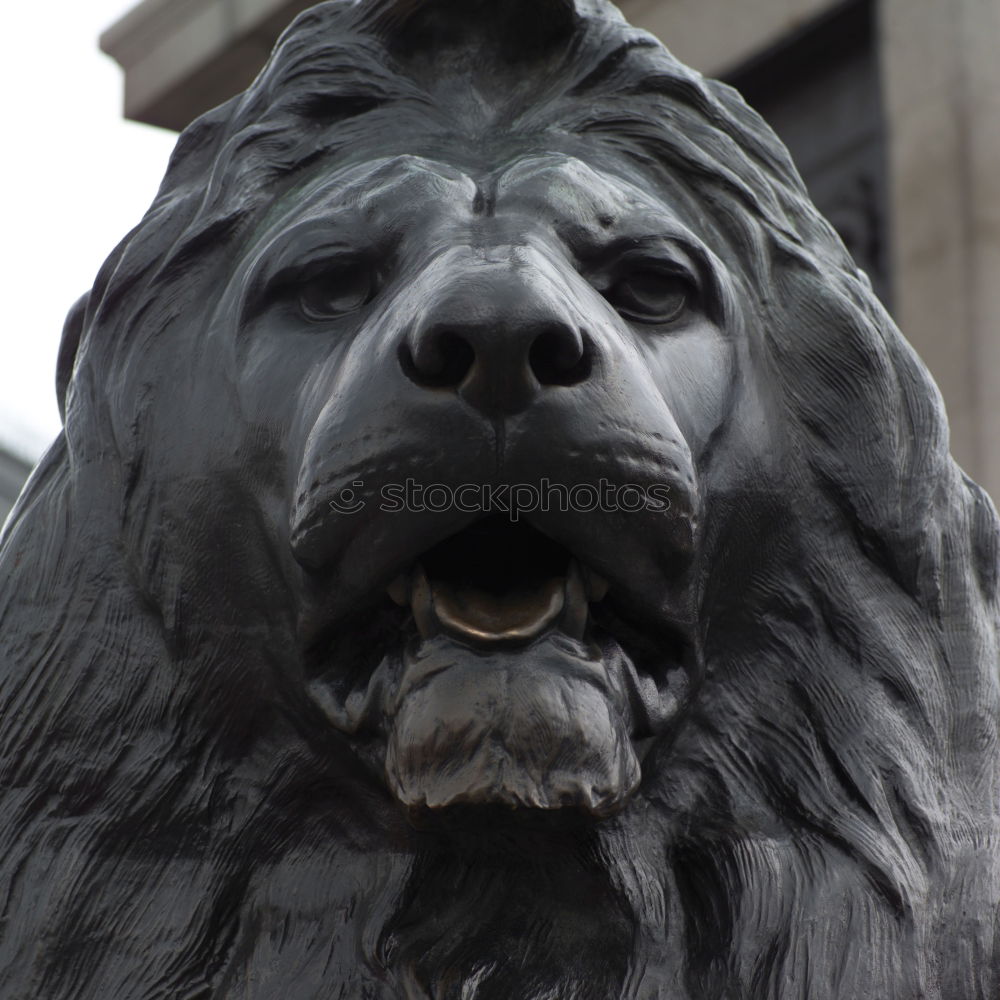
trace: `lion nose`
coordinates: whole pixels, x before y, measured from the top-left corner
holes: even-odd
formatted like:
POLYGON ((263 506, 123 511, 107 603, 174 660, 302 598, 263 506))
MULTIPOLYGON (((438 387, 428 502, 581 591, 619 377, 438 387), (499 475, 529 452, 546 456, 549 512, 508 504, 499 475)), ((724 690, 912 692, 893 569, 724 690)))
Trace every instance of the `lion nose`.
POLYGON ((400 361, 406 375, 420 387, 452 390, 472 406, 490 416, 516 413, 527 407, 538 393, 549 387, 578 385, 589 377, 592 365, 592 348, 580 329, 543 297, 502 282, 502 287, 484 288, 473 283, 460 294, 453 294, 425 313, 411 329, 400 349, 400 361))

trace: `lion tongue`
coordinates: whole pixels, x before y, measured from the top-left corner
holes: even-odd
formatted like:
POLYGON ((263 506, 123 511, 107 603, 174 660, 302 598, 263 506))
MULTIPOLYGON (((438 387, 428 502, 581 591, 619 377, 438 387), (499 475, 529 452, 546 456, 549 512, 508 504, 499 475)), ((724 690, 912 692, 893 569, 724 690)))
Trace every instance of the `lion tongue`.
POLYGON ((564 580, 551 579, 532 587, 527 587, 508 594, 496 595, 471 588, 456 587, 452 584, 436 582, 432 587, 432 600, 439 621, 444 630, 467 639, 488 642, 528 640, 538 635, 556 618, 564 605, 564 580))
POLYGON ((587 597, 579 569, 573 561, 566 575, 524 583, 512 591, 496 594, 450 581, 429 580, 421 566, 415 567, 411 583, 410 598, 415 621, 422 636, 428 638, 443 631, 463 640, 479 643, 527 642, 540 635, 558 619, 561 629, 574 637, 582 638, 587 619, 587 597))

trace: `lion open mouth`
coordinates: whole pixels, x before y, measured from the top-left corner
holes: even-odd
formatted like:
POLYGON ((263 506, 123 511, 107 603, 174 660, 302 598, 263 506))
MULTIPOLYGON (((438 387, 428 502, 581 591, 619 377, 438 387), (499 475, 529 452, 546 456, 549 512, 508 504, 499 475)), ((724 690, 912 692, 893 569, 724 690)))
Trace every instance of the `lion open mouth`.
POLYGON ((416 641, 406 647, 385 713, 392 723, 385 765, 388 782, 398 799, 413 810, 436 812, 454 807, 502 805, 534 813, 570 808, 603 817, 621 808, 639 783, 640 767, 629 735, 634 724, 629 665, 619 656, 609 658, 589 634, 590 602, 602 599, 609 586, 594 573, 584 570, 568 549, 523 522, 495 516, 476 522, 427 550, 388 587, 394 601, 411 609, 416 641))
POLYGON ((389 587, 390 596, 403 607, 410 606, 419 633, 425 640, 441 633, 473 645, 513 645, 530 643, 552 627, 575 639, 583 640, 589 617, 588 604, 603 599, 609 587, 603 578, 581 566, 566 548, 524 523, 497 516, 481 520, 434 546, 408 571, 397 577, 389 587))
POLYGON ((664 642, 662 630, 643 637, 647 629, 624 618, 617 589, 578 559, 574 551, 524 521, 491 514, 411 557, 387 587, 388 597, 313 647, 315 670, 309 691, 334 725, 357 740, 357 747, 418 825, 436 821, 474 825, 473 816, 506 817, 517 825, 577 816, 601 819, 624 808, 641 782, 641 759, 651 738, 671 724, 685 695, 686 651, 664 642), (349 647, 359 649, 355 668, 343 668, 349 647))

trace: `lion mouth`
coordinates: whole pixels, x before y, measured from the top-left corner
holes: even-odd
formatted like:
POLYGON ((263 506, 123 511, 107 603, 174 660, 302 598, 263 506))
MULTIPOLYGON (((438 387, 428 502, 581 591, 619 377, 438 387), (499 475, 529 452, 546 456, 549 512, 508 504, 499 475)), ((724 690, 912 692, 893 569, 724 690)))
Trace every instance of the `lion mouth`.
POLYGON ((472 523, 410 558, 374 603, 359 607, 348 628, 338 624, 308 648, 308 693, 330 723, 344 734, 409 815, 451 816, 460 828, 476 810, 500 807, 517 828, 537 814, 564 811, 599 820, 625 809, 641 781, 641 762, 653 741, 670 731, 688 699, 691 646, 679 636, 671 640, 663 627, 647 628, 624 613, 632 609, 617 577, 610 584, 571 549, 522 520, 496 514, 472 523))
POLYGON ((418 632, 424 640, 443 634, 474 646, 513 646, 531 643, 549 629, 557 629, 571 638, 582 640, 587 629, 590 602, 601 601, 609 587, 603 578, 580 564, 568 549, 523 522, 495 515, 475 523, 435 545, 389 584, 388 594, 400 606, 410 608, 418 632))

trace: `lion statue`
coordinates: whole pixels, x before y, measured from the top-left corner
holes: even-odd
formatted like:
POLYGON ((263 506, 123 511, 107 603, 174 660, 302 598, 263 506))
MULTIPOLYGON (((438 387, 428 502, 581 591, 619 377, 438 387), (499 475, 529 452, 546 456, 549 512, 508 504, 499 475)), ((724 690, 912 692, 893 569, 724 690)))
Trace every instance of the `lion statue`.
POLYGON ((113 253, 66 323, 56 377, 65 425, 14 509, 0 548, 0 997, 15 1000, 987 1000, 1000 992, 1000 692, 997 651, 998 522, 990 501, 952 462, 939 393, 827 223, 815 211, 781 143, 735 92, 686 68, 603 0, 333 0, 299 16, 252 87, 184 131, 152 209, 113 253))

